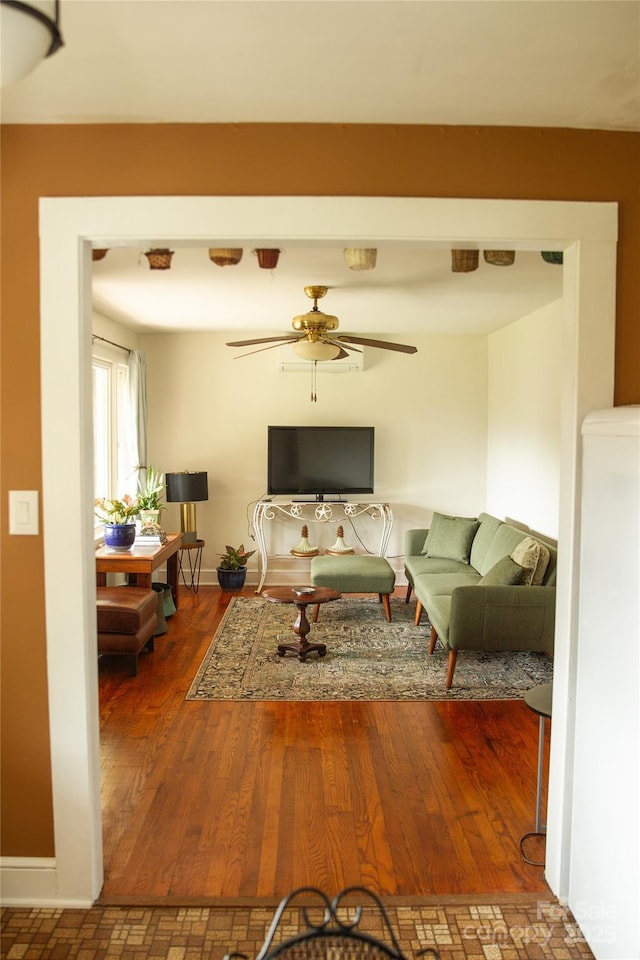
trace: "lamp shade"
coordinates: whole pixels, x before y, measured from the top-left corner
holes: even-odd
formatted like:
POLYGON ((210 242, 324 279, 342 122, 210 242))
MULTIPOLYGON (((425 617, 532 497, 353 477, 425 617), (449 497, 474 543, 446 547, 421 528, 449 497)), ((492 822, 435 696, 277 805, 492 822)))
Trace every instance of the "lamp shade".
POLYGON ((1 83, 4 88, 20 80, 33 70, 43 60, 58 50, 64 44, 59 29, 59 5, 57 0, 0 0, 1 74, 1 83))
POLYGON ((320 341, 311 342, 305 339, 301 339, 293 344, 293 349, 296 354, 304 360, 320 362, 336 359, 339 355, 341 350, 340 345, 327 343, 320 341))
POLYGON ((168 502, 188 503, 208 500, 208 491, 207 472, 186 472, 166 473, 166 498, 168 502))

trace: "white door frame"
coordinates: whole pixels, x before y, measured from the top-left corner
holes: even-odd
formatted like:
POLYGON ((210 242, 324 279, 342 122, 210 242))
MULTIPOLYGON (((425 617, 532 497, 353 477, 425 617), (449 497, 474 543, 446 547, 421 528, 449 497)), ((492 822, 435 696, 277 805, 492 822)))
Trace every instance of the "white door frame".
MULTIPOLYGON (((564 336, 557 629, 547 847, 547 882, 561 900, 567 893, 572 801, 573 703, 577 633, 580 461, 580 426, 587 412, 613 403, 617 204, 534 201, 332 197, 77 197, 40 200, 42 422, 44 548, 48 677, 55 842, 55 858, 41 873, 25 900, 88 907, 99 895, 103 880, 93 544, 90 357, 91 347, 91 247, 137 246, 150 240, 161 246, 285 246, 313 242, 374 247, 399 240, 457 246, 462 238, 489 248, 564 250, 563 324, 564 336)), ((12 882, 5 890, 11 900, 12 882)))

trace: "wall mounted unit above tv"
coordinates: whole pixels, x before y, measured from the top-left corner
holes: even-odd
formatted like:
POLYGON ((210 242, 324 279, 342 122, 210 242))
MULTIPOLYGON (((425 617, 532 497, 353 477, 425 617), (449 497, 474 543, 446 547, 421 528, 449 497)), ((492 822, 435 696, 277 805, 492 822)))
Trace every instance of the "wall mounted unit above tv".
POLYGON ((357 494, 372 494, 374 490, 374 427, 360 426, 268 426, 268 474, 267 491, 269 495, 282 495, 317 499, 348 497, 357 494))
MULTIPOLYGON (((327 374, 346 373, 361 373, 364 369, 364 349, 361 353, 350 351, 347 357, 317 364, 317 373, 327 374)), ((312 362, 301 359, 294 351, 292 344, 288 343, 280 347, 278 353, 278 368, 281 373, 303 373, 308 374, 312 366, 312 362)))

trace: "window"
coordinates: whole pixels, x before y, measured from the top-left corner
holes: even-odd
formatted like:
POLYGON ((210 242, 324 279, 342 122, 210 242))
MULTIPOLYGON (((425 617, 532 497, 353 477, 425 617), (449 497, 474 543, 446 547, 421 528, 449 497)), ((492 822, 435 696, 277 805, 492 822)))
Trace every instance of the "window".
MULTIPOLYGON (((129 391, 129 372, 126 352, 95 341, 92 362, 94 454, 94 497, 121 497, 125 492, 135 496, 137 485, 137 456, 133 447, 131 425, 133 421, 129 391)), ((96 527, 101 525, 96 517, 96 527)))

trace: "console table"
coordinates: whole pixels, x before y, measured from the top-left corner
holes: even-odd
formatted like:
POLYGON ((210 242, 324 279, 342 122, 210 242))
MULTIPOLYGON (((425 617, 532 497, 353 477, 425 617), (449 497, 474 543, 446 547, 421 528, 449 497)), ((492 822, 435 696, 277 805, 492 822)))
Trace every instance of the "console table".
POLYGON ((393 522, 393 517, 390 505, 386 503, 339 501, 281 501, 273 500, 257 500, 253 512, 252 527, 257 547, 259 566, 259 583, 255 592, 260 593, 266 579, 268 564, 268 556, 265 531, 265 523, 280 519, 300 520, 304 523, 339 523, 345 520, 352 520, 365 515, 376 521, 381 521, 381 533, 377 555, 384 556, 387 550, 393 522))
POLYGON ((176 609, 178 605, 178 552, 182 539, 182 534, 168 534, 165 544, 148 546, 135 545, 128 551, 120 553, 111 551, 103 546, 98 547, 95 554, 97 586, 105 586, 107 573, 126 573, 130 583, 151 589, 153 571, 166 562, 167 580, 171 588, 176 609))

